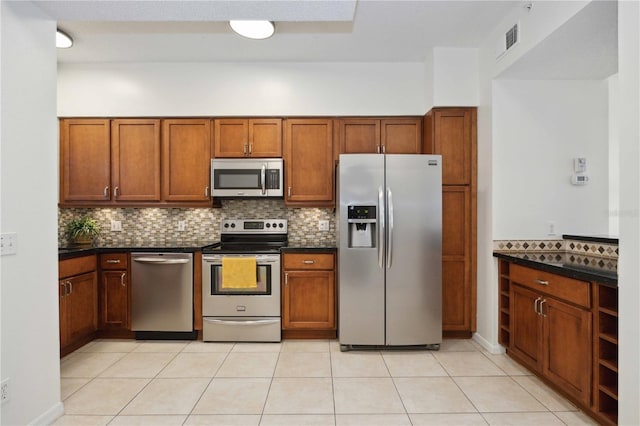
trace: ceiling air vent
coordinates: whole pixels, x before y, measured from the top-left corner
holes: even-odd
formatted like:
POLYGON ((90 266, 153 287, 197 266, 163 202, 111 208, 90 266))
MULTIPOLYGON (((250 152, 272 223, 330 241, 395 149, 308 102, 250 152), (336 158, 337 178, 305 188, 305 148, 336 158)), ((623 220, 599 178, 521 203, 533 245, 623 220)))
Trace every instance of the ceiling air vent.
POLYGON ((497 59, 504 55, 506 52, 519 42, 519 25, 520 24, 516 23, 501 37, 498 43, 496 50, 496 57, 497 59))

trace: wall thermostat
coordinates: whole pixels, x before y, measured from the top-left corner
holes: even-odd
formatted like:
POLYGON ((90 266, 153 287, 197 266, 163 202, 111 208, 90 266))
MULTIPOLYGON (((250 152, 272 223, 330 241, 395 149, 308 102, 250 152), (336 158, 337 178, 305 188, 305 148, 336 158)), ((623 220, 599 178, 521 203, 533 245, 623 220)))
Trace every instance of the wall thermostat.
POLYGON ((573 174, 571 177, 571 183, 574 185, 584 185, 588 183, 589 179, 588 175, 582 174, 573 174))

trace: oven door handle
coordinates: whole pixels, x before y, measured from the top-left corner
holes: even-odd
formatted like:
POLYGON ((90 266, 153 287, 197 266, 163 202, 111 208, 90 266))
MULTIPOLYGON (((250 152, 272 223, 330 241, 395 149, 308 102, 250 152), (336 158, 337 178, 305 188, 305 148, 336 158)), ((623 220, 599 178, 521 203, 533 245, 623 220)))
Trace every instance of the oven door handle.
MULTIPOLYGON (((257 266, 260 266, 262 264, 267 264, 265 263, 272 264, 276 263, 280 260, 279 259, 275 259, 256 257, 257 266)), ((221 257, 207 258, 209 257, 203 257, 203 261, 207 263, 211 263, 217 265, 221 265, 221 257)))
POLYGON ((202 318, 206 322, 224 325, 240 326, 257 325, 269 325, 279 323, 279 319, 259 320, 251 320, 247 321, 241 320, 236 321, 230 320, 211 319, 207 318, 202 318))

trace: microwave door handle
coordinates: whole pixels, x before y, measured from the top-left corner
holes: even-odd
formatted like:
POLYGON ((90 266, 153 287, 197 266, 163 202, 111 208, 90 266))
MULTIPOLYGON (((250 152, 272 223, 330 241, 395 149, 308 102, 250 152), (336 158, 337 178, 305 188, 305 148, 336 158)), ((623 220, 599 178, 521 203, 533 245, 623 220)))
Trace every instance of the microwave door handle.
POLYGON ((265 195, 266 193, 266 164, 263 164, 261 170, 261 183, 262 195, 265 195))

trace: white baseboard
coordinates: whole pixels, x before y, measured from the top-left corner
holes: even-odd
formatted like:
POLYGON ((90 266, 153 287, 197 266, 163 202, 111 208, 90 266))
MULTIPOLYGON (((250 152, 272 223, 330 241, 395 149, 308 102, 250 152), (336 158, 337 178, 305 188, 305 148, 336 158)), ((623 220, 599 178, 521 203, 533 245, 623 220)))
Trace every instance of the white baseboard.
POLYGON ((493 344, 488 341, 483 337, 477 333, 473 333, 472 339, 475 341, 492 354, 502 354, 507 353, 505 349, 502 345, 498 344, 493 344))
POLYGON ((64 414, 64 406, 62 402, 59 402, 28 424, 40 426, 41 425, 49 425, 53 424, 56 420, 64 414))

